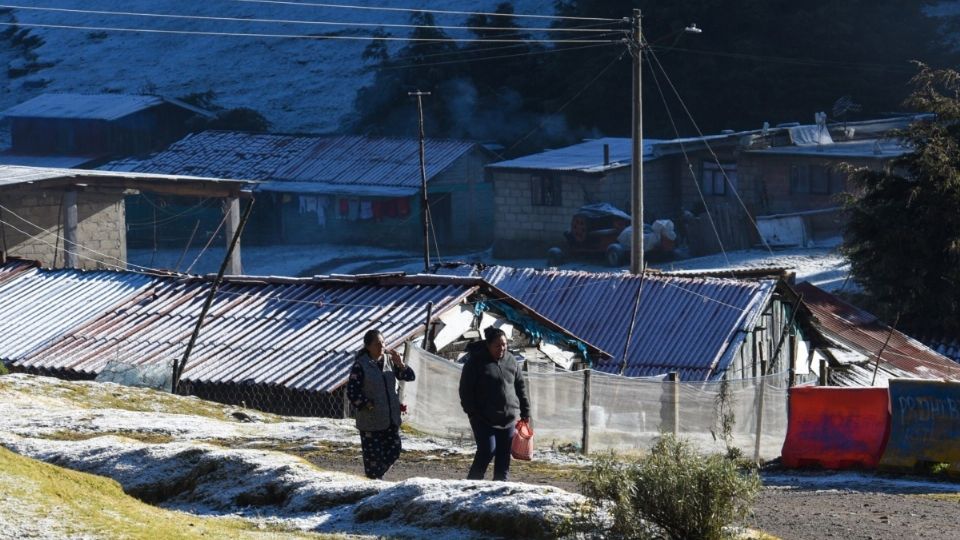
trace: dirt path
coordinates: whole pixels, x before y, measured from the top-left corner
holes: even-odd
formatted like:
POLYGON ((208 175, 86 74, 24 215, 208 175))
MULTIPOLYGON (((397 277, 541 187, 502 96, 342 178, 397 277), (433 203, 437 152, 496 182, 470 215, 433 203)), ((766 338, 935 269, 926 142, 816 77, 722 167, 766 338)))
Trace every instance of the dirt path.
MULTIPOLYGON (((913 478, 821 473, 796 474, 775 471, 763 473, 764 487, 754 506, 754 512, 744 525, 785 540, 820 540, 826 538, 849 540, 906 540, 916 538, 960 540, 960 488, 958 484, 940 483, 913 478)), ((404 452, 401 458, 387 474, 385 480, 397 481, 413 477, 460 479, 465 477, 471 458, 462 454, 438 455, 434 453, 404 452)), ((570 491, 579 491, 576 477, 579 466, 514 461, 511 466, 511 480, 534 484, 552 485, 570 491)), ((358 447, 344 445, 303 453, 303 457, 326 469, 364 474, 358 447)))

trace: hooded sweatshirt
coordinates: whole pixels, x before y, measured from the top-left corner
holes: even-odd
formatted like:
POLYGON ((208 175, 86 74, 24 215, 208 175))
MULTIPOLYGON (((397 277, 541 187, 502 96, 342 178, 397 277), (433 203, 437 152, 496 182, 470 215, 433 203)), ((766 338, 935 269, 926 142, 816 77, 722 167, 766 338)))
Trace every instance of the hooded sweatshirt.
POLYGON ((467 355, 461 375, 459 386, 459 392, 462 408, 472 421, 479 421, 494 428, 510 428, 520 418, 530 418, 530 408, 524 379, 517 362, 511 353, 506 352, 500 360, 493 359, 484 341, 477 341, 467 345, 467 355))

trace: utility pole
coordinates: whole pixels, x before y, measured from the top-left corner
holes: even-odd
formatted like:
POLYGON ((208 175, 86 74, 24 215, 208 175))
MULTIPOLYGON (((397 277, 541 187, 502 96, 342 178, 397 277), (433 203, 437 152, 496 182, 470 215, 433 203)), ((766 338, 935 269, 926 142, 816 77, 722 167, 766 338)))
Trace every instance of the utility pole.
POLYGON ((425 165, 425 148, 424 121, 422 103, 423 96, 429 96, 431 92, 423 92, 418 90, 415 92, 409 92, 408 95, 416 97, 417 103, 419 122, 419 154, 421 178, 421 190, 422 194, 421 205, 421 213, 423 229, 424 272, 428 274, 430 269, 429 254, 429 227, 430 223, 429 210, 429 203, 427 189, 427 181, 425 165))
POLYGON ((632 143, 631 184, 631 225, 632 229, 631 248, 631 274, 640 274, 644 268, 643 201, 643 142, 642 119, 642 63, 643 39, 641 25, 641 13, 640 9, 634 9, 633 20, 634 26, 630 48, 633 55, 632 143))

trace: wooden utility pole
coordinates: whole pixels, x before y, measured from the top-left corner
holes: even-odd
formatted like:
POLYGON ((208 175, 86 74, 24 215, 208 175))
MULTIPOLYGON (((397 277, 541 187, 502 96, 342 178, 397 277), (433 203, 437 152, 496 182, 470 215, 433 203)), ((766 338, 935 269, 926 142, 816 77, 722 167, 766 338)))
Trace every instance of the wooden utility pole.
POLYGON ((631 250, 631 274, 640 274, 644 268, 643 205, 643 142, 642 119, 642 65, 643 39, 641 27, 641 13, 640 9, 635 9, 633 19, 634 26, 631 47, 633 58, 632 146, 631 183, 631 225, 632 229, 631 250))
POLYGON ((180 379, 185 370, 191 353, 197 339, 205 317, 212 303, 230 261, 233 250, 238 245, 241 234, 253 207, 254 200, 251 199, 240 220, 229 245, 216 277, 209 291, 198 317, 197 323, 190 337, 183 356, 178 363, 174 363, 171 392, 177 394, 180 390, 180 379))
POLYGON ((419 154, 421 177, 421 213, 423 228, 424 273, 429 273, 430 268, 429 257, 429 228, 430 224, 429 209, 429 203, 427 189, 427 181, 425 165, 425 145, 424 120, 422 102, 423 96, 429 96, 431 92, 423 92, 419 90, 415 92, 409 92, 408 95, 415 96, 417 100, 419 131, 419 154))

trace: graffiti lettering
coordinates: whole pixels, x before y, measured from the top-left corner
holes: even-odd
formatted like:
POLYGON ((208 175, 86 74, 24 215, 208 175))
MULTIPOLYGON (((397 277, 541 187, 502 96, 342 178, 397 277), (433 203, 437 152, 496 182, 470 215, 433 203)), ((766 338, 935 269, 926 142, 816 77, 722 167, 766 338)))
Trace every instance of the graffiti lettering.
POLYGON ((904 396, 899 399, 901 425, 907 425, 916 422, 928 422, 940 420, 950 420, 955 421, 960 420, 960 404, 956 398, 943 398, 921 397, 904 396))

